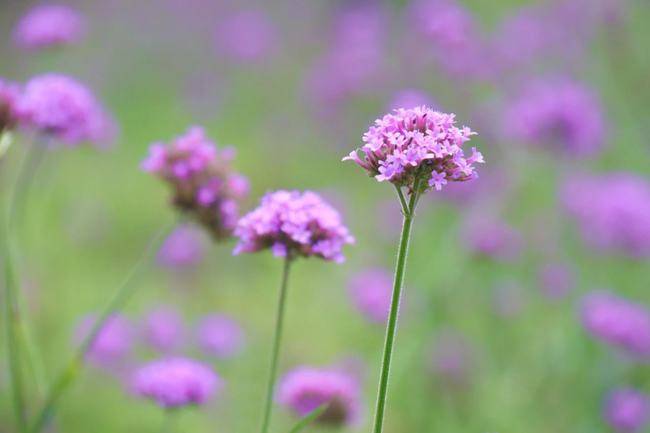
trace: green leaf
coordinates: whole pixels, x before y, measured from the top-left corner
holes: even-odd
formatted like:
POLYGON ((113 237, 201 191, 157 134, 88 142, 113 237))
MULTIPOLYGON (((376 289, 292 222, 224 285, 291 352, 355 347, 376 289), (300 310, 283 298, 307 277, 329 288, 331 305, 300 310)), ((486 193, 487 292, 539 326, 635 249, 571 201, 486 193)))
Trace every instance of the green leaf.
POLYGON ((290 433, 298 433, 300 432, 317 418, 324 413, 330 403, 325 403, 310 412, 297 422, 294 426, 290 431, 290 433))
POLYGON ((13 140, 12 134, 8 131, 4 131, 6 132, 0 133, 0 158, 2 158, 9 148, 13 140))

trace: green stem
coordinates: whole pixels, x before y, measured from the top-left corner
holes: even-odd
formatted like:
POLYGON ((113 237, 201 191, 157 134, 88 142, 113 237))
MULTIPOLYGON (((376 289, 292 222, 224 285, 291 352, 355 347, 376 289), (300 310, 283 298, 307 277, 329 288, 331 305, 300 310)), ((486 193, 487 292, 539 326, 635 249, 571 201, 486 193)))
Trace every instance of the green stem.
POLYGON ((381 433, 383 429, 383 423, 386 405, 388 385, 390 373, 390 368, 393 350, 397 324, 399 307, 405 271, 408 248, 413 219, 419 193, 419 182, 416 182, 403 218, 403 223, 397 256, 396 268, 394 278, 393 290, 386 332, 376 406, 373 433, 381 433))
POLYGON ((45 427, 54 410, 56 405, 61 397, 78 376, 86 356, 98 335, 112 315, 121 310, 135 292, 135 288, 133 284, 137 278, 146 268, 150 258, 159 247, 163 239, 167 236, 175 224, 170 227, 166 227, 158 231, 152 239, 139 259, 126 276, 110 301, 104 308, 88 334, 84 339, 71 359, 56 377, 46 396, 45 401, 29 431, 31 433, 38 433, 45 427))
POLYGON ((269 428, 272 409, 272 404, 277 373, 278 361, 280 351, 287 293, 289 273, 292 258, 288 254, 284 262, 283 272, 277 309, 273 344, 266 399, 261 430, 261 433, 267 433, 269 428))

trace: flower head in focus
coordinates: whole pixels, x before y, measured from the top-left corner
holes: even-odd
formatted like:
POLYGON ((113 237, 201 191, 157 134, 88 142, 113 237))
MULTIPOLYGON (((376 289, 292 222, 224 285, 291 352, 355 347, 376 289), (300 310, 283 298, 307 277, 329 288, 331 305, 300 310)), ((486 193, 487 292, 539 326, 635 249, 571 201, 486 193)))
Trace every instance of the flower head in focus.
POLYGON ((233 319, 227 316, 220 314, 212 314, 201 319, 198 326, 198 341, 201 348, 205 353, 220 358, 229 358, 234 356, 241 352, 245 343, 245 337, 244 332, 240 325, 233 319))
POLYGON ((420 192, 432 188, 440 190, 449 182, 460 182, 474 179, 478 176, 474 164, 485 162, 483 156, 473 147, 471 155, 467 157, 461 147, 475 134, 468 127, 456 128, 454 115, 435 111, 425 106, 408 109, 399 109, 375 121, 375 125, 366 132, 363 137, 364 144, 360 150, 364 154, 361 159, 355 150, 342 160, 352 160, 380 182, 387 181, 399 187, 408 187, 411 193, 417 182, 420 192))
POLYGON ((152 400, 161 407, 167 409, 193 405, 203 405, 216 393, 223 387, 222 381, 208 365, 186 358, 166 358, 151 362, 138 369, 134 374, 131 380, 131 387, 135 394, 152 400))
POLYGON ((323 413, 316 418, 317 423, 334 426, 340 426, 354 424, 358 419, 361 405, 360 398, 360 386, 355 377, 341 371, 332 369, 321 369, 306 367, 301 367, 293 370, 285 375, 281 380, 278 391, 277 398, 279 403, 293 411, 297 417, 302 417, 321 406, 327 404, 326 408, 323 413))
POLYGON ((650 418, 650 399, 648 395, 631 388, 616 389, 609 393, 606 400, 604 410, 604 416, 607 421, 617 432, 624 433, 633 433, 642 430, 650 418))
POLYGON ((20 47, 27 50, 38 50, 58 46, 67 45, 78 42, 83 36, 85 32, 85 20, 81 14, 68 6, 54 4, 38 5, 28 11, 18 22, 15 27, 13 33, 14 42, 20 47))
POLYGON ((233 150, 229 148, 218 150, 213 142, 206 137, 203 129, 199 127, 191 127, 187 133, 175 139, 169 144, 155 143, 150 148, 149 156, 142 163, 143 170, 153 173, 168 183, 173 191, 173 204, 181 211, 190 215, 204 226, 216 240, 222 240, 230 236, 237 222, 239 203, 248 193, 248 182, 246 178, 232 170, 231 163, 234 156, 233 150))
POLYGON ((322 199, 318 194, 310 191, 301 192, 280 190, 266 194, 257 208, 240 219, 234 233, 240 239, 233 254, 257 252, 269 248, 275 256, 292 258, 297 257, 319 257, 325 260, 339 262, 344 260, 342 249, 344 245, 353 243, 354 239, 343 222, 339 212, 322 199))

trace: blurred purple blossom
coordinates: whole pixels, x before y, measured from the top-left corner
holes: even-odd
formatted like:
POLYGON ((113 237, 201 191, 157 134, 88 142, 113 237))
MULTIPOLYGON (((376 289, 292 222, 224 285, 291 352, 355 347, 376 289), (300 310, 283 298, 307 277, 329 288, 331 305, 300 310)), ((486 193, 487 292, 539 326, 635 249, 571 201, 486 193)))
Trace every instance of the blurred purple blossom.
POLYGON ((558 299, 563 298, 571 291, 575 288, 576 283, 573 269, 568 265, 561 263, 548 263, 542 266, 541 266, 538 272, 538 283, 542 293, 549 299, 558 299))
POLYGON ((142 331, 145 341, 152 347, 160 352, 167 353, 177 350, 182 344, 185 334, 183 319, 179 313, 174 309, 170 307, 160 307, 149 312, 144 319, 142 326, 142 331))
POLYGON ((468 340, 461 334, 456 331, 448 329, 443 329, 438 335, 435 340, 431 361, 433 372, 446 386, 465 388, 471 383, 471 376, 475 367, 475 360, 474 349, 468 340))
POLYGON ((201 348, 206 354, 219 358, 230 358, 239 354, 243 350, 245 343, 245 335, 244 331, 237 321, 230 317, 222 314, 212 314, 201 319, 197 327, 198 341, 201 348))
MULTIPOLYGON (((103 367, 113 367, 123 362, 131 352, 133 346, 135 334, 133 325, 127 318, 119 314, 115 314, 108 319, 98 333, 94 341, 90 346, 88 350, 87 357, 91 362, 103 367)), ((97 318, 95 315, 89 315, 82 319, 75 332, 74 339, 75 344, 80 344, 86 338, 87 338, 95 325, 97 318)))
POLYGON ((387 319, 390 307, 392 295, 393 278, 391 273, 382 268, 371 268, 360 272, 354 275, 349 282, 348 289, 351 300, 354 305, 364 316, 368 320, 375 323, 385 323, 387 319))
POLYGON ((646 426, 650 415, 650 399, 647 394, 641 392, 631 388, 618 388, 609 393, 606 400, 604 410, 604 416, 609 425, 614 428, 617 432, 624 433, 632 433, 640 431, 646 426))
POLYGON ((66 45, 78 42, 85 34, 86 25, 84 17, 76 10, 68 6, 56 4, 41 4, 30 9, 17 23, 13 31, 13 38, 16 45, 27 50, 38 50, 51 47, 66 45))
POLYGON ((257 62, 267 58, 277 50, 279 42, 279 36, 276 26, 266 12, 259 10, 248 10, 234 13, 225 17, 223 21, 219 24, 215 34, 216 45, 220 52, 231 58, 241 62, 257 62))
POLYGON ((167 238, 162 245, 158 253, 157 259, 159 264, 174 269, 179 269, 193 268, 200 264, 204 259, 206 247, 204 238, 201 231, 188 224, 184 224, 177 227, 167 238))
POLYGON ((464 242, 467 248, 475 254, 498 260, 507 261, 513 260, 518 256, 522 249, 522 238, 519 232, 504 221, 492 216, 481 213, 474 215, 470 215, 464 224, 463 233, 464 242))

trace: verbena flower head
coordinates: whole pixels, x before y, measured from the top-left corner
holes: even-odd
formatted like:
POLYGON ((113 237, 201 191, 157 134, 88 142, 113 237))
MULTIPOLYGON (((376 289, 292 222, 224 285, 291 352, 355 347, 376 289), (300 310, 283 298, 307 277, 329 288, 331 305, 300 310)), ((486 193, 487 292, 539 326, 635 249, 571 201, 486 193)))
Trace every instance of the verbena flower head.
POLYGON ((14 42, 21 48, 29 50, 36 50, 56 46, 67 45, 79 41, 85 32, 85 21, 81 14, 68 6, 53 4, 36 6, 30 10, 18 21, 13 33, 14 42))
POLYGON ((261 201, 260 206, 246 215, 238 222, 235 235, 240 239, 233 254, 257 252, 269 248, 276 257, 317 257, 330 261, 341 262, 345 260, 342 251, 343 245, 353 243, 354 239, 342 221, 341 215, 317 194, 310 191, 301 192, 280 190, 266 194, 261 201))
POLYGON ((392 293, 392 275, 384 269, 380 268, 376 268, 363 271, 353 276, 349 284, 349 293, 354 305, 369 321, 377 323, 385 323, 387 319, 391 301, 392 293))
POLYGON ((626 352, 635 358, 642 360, 650 360, 650 311, 642 305, 607 292, 594 292, 587 295, 582 302, 581 313, 583 326, 595 337, 609 344, 626 352))
POLYGON ((308 367, 300 367, 286 374, 281 380, 278 390, 277 399, 280 404, 290 409, 297 417, 303 417, 320 406, 327 404, 325 411, 316 419, 317 423, 335 426, 350 425, 357 421, 360 414, 360 386, 355 377, 341 371, 332 369, 320 369, 308 367))
POLYGON ((577 221, 583 237, 591 245, 603 250, 619 251, 638 258, 650 257, 650 183, 647 179, 632 173, 611 173, 599 175, 580 175, 569 179, 562 190, 562 201, 566 209, 577 221))
POLYGON ((244 347, 245 341, 244 329, 233 319, 225 315, 219 314, 212 314, 201 319, 199 323, 197 331, 199 344, 201 348, 206 354, 220 358, 230 358, 240 353, 244 347))
POLYGON ((248 193, 248 184, 247 179, 232 170, 231 163, 235 152, 229 148, 218 150, 213 142, 206 137, 203 129, 199 127, 192 127, 183 135, 178 137, 168 144, 156 143, 151 146, 149 155, 142 163, 143 170, 153 173, 168 183, 173 191, 173 204, 181 211, 191 215, 207 229, 215 239, 221 240, 230 236, 237 222, 239 203, 248 193))
POLYGON ((12 129, 18 121, 18 116, 17 107, 21 94, 20 87, 16 84, 6 81, 0 77, 0 135, 3 131, 12 129))
POLYGON ((192 405, 203 405, 216 393, 223 387, 222 381, 208 365, 186 358, 165 358, 145 365, 136 371, 132 378, 131 385, 134 392, 138 395, 152 400, 162 408, 169 409, 192 405))
POLYGON ((171 352, 179 348, 182 342, 184 335, 184 326, 182 317, 176 310, 170 307, 161 307, 149 312, 144 321, 142 329, 143 335, 146 342, 155 349, 161 352, 171 352))
POLYGON ((181 225, 172 232, 163 243, 158 253, 157 259, 160 264, 167 267, 175 269, 182 269, 195 267, 203 260, 205 253, 205 248, 204 239, 201 232, 197 229, 189 225, 181 225))
POLYGON ((19 105, 19 110, 22 122, 44 135, 69 145, 74 145, 84 142, 97 142, 106 139, 111 123, 108 115, 89 89, 75 80, 64 75, 50 73, 32 78, 25 86, 19 105))
POLYGON ((605 136, 604 116, 600 102, 595 94, 582 84, 568 79, 551 79, 544 81, 537 81, 528 85, 507 109, 503 121, 503 129, 510 138, 548 147, 553 150, 573 156, 586 156, 594 154, 601 149, 605 136))
POLYGON ((614 428, 617 432, 624 433, 633 433, 642 430, 647 423, 650 417, 650 397, 646 394, 631 388, 619 388, 609 393, 605 402, 604 412, 604 416, 609 425, 614 428))
MULTIPOLYGON (((125 317, 118 314, 114 314, 106 322, 97 335, 87 354, 89 360, 99 365, 109 367, 124 360, 130 353, 133 347, 134 339, 134 330, 130 321, 125 317)), ((84 339, 88 337, 98 318, 94 315, 89 315, 82 320, 75 333, 75 343, 80 344, 84 339)))
POLYGON ((432 188, 439 190, 449 182, 457 182, 475 179, 477 175, 474 165, 484 162, 482 154, 473 147, 471 156, 467 158, 461 146, 476 134, 466 127, 456 128, 454 115, 435 111, 425 106, 408 109, 398 109, 378 120, 363 136, 364 145, 360 150, 364 155, 361 159, 355 150, 342 160, 352 160, 380 182, 387 181, 401 187, 412 189, 416 180, 421 181, 420 190, 432 188))

